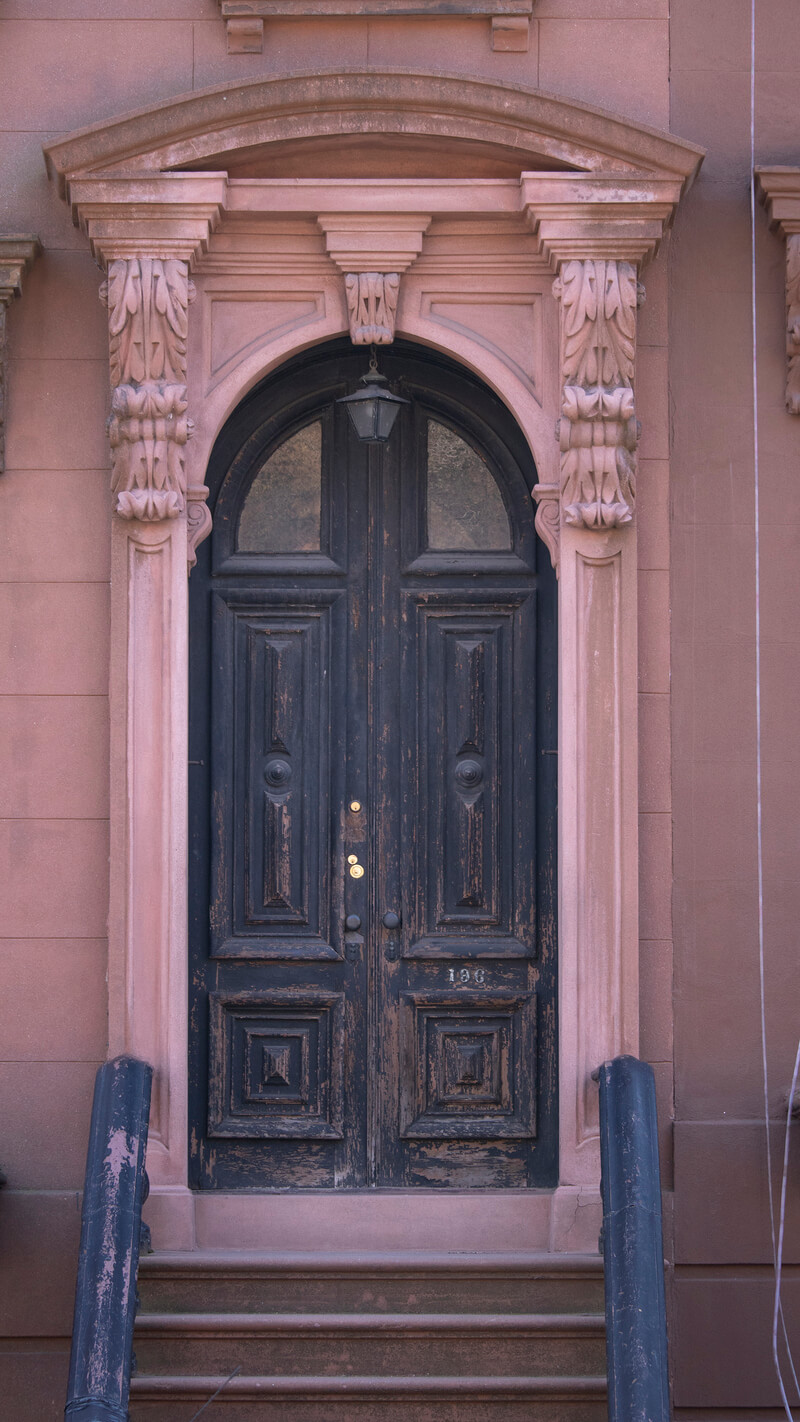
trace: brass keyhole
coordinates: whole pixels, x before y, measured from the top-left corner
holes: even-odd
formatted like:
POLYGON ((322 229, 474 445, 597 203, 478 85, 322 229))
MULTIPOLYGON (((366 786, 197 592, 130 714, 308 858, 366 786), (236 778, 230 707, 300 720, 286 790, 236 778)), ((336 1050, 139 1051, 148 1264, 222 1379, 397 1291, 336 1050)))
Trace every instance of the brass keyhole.
POLYGON ((347 862, 350 866, 358 863, 358 859, 356 854, 351 854, 347 856, 347 862))

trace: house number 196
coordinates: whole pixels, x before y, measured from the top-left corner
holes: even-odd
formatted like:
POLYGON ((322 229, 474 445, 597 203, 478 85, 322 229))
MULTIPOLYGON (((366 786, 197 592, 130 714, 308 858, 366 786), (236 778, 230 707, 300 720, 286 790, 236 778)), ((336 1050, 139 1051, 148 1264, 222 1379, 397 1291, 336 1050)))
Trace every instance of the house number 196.
POLYGON ((478 968, 471 970, 465 967, 460 969, 451 968, 448 970, 449 974, 449 982, 452 984, 467 984, 471 982, 482 984, 486 981, 486 974, 484 968, 478 968))

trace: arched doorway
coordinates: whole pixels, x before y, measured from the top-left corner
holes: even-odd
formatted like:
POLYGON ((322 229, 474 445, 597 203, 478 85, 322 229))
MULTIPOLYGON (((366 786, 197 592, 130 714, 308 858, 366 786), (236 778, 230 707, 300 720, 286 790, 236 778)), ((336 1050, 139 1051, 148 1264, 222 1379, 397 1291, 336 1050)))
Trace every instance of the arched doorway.
POLYGON ((555 581, 549 558, 533 532, 533 460, 508 410, 479 381, 440 356, 401 341, 381 354, 380 366, 408 403, 387 446, 359 445, 338 398, 356 388, 367 354, 337 341, 283 367, 240 405, 217 441, 209 471, 215 531, 201 549, 190 592, 190 707, 191 1183, 202 1188, 551 1186, 557 1184, 555 855, 556 719, 555 581))

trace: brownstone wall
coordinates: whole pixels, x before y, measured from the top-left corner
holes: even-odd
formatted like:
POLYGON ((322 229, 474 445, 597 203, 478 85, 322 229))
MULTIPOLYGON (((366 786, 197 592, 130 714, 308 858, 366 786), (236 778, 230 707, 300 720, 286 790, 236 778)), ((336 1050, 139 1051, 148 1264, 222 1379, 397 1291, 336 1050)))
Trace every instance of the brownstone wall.
MULTIPOLYGON (((677 220, 671 246, 672 606, 675 1001, 675 1401, 686 1419, 711 1406, 740 1417, 780 1403, 770 1364, 771 1287, 760 1037, 757 917, 754 535, 749 183, 750 163, 750 6, 747 0, 671 0, 671 126, 709 149, 701 174, 677 220)), ((796 979, 797 860, 800 765, 796 728, 800 672, 800 513, 793 495, 798 473, 800 424, 783 410, 784 350, 783 242, 770 234, 761 208, 756 222, 761 505, 764 896, 770 1112, 776 1118, 784 1107, 800 1025, 796 979)), ((795 100, 800 66, 800 9, 779 0, 759 0, 756 57, 756 164, 800 162, 800 131, 795 100)), ((800 1261, 796 1149, 793 1153, 786 1260, 800 1261)), ((790 1333, 797 1337, 798 1281, 791 1268, 784 1284, 790 1333)))

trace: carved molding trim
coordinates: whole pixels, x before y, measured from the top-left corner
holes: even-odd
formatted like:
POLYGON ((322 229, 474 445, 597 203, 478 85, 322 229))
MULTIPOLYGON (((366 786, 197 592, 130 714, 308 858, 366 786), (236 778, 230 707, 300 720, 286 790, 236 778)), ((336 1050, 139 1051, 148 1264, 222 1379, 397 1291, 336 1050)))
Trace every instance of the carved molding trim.
POLYGON ((381 345, 393 343, 394 338, 400 279, 398 273, 348 273, 345 277, 345 288, 352 343, 356 345, 374 344, 381 345))
POLYGON ((632 523, 635 497, 635 455, 640 429, 635 416, 633 386, 635 358, 636 310, 640 291, 634 266, 626 261, 587 260, 565 262, 553 288, 561 309, 561 360, 562 400, 557 432, 561 454, 561 500, 565 523, 600 530, 632 523))
POLYGON ((185 260, 136 257, 112 261, 100 294, 109 311, 110 367, 112 391, 108 429, 112 455, 112 489, 116 496, 115 511, 123 518, 151 522, 178 517, 186 508, 185 446, 194 427, 187 415, 186 358, 189 304, 194 294, 185 260))
POLYGON ((787 363, 785 397, 787 412, 800 416, 800 168, 776 167, 772 168, 756 168, 755 173, 760 196, 767 209, 771 229, 780 233, 786 240, 786 266, 785 277, 786 299, 786 349, 787 363))
POLYGON ((41 250, 41 244, 35 236, 0 236, 0 475, 5 471, 5 403, 6 381, 6 310, 12 300, 21 294, 23 276, 41 250))

